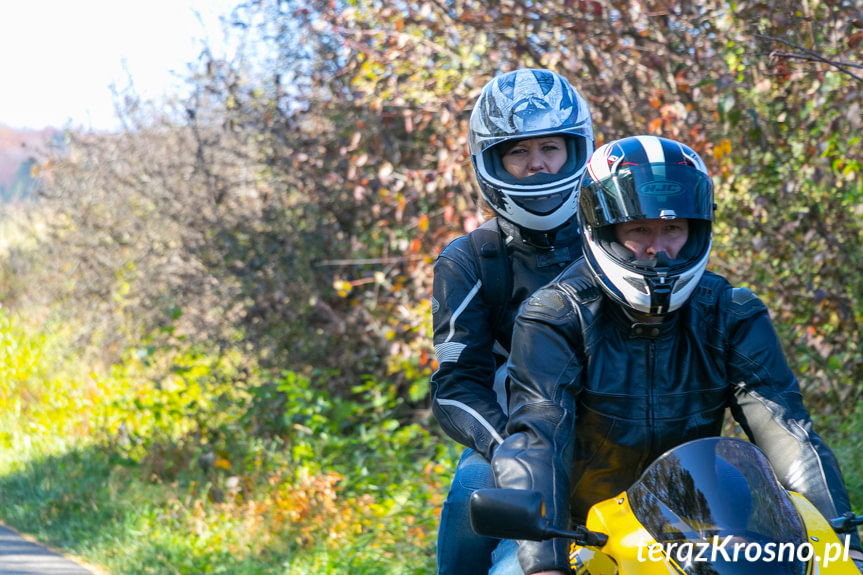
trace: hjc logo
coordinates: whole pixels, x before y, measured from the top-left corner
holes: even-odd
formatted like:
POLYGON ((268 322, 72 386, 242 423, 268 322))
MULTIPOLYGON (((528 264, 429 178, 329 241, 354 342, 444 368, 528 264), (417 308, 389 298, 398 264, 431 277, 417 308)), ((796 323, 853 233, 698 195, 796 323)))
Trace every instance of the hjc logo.
POLYGON ((683 192, 683 186, 675 182, 665 181, 658 181, 644 184, 641 188, 641 192, 647 195, 656 196, 662 196, 675 195, 683 192))

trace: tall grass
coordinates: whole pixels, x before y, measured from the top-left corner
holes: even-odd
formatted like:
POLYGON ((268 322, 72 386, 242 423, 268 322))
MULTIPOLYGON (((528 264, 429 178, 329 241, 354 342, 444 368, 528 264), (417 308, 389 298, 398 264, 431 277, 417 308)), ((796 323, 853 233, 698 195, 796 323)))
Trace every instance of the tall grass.
POLYGON ((248 358, 186 350, 133 350, 107 374, 86 373, 52 334, 27 323, 6 309, 0 309, 0 520, 116 574, 175 573, 432 573, 437 514, 454 458, 454 446, 429 432, 424 424, 404 422, 397 417, 399 402, 382 382, 367 381, 357 386, 351 398, 330 397, 324 375, 270 374, 256 372, 248 358), (170 376, 157 381, 147 377, 148 364, 171 362, 170 376))

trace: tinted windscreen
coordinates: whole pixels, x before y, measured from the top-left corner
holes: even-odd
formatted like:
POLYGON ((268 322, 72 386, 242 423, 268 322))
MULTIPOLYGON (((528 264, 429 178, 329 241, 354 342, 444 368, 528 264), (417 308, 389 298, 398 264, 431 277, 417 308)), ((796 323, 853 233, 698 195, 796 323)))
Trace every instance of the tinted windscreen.
POLYGON ((775 573, 802 574, 806 565, 794 559, 793 551, 806 540, 805 529, 788 495, 778 483, 766 457, 753 445, 744 441, 727 438, 710 438, 687 443, 667 453, 652 463, 642 476, 628 491, 630 505, 639 521, 659 543, 668 549, 680 550, 684 543, 707 547, 708 551, 701 561, 691 561, 689 565, 681 565, 688 574, 748 574, 767 575, 775 573), (721 543, 726 540, 722 553, 709 548, 707 544, 721 543), (750 560, 739 552, 733 557, 735 545, 746 551, 748 544, 750 560))

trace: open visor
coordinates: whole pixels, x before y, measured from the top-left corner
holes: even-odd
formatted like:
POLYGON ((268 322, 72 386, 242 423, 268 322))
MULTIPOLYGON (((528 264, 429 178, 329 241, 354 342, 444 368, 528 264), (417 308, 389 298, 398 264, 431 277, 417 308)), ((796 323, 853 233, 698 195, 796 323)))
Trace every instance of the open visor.
POLYGON ((632 220, 686 218, 713 221, 713 187, 711 179, 704 173, 688 165, 669 165, 664 162, 631 166, 621 166, 610 176, 583 186, 580 196, 580 211, 587 224, 594 228, 632 220))

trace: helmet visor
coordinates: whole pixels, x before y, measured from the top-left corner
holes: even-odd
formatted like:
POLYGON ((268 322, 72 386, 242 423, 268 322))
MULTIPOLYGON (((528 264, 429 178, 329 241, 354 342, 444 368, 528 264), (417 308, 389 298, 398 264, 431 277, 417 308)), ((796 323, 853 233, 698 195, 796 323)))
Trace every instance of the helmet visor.
POLYGON ((713 221, 713 187, 711 179, 701 171, 686 165, 669 165, 664 162, 631 166, 625 166, 603 179, 589 183, 582 188, 580 196, 580 211, 587 224, 595 228, 632 220, 686 218, 713 221))

